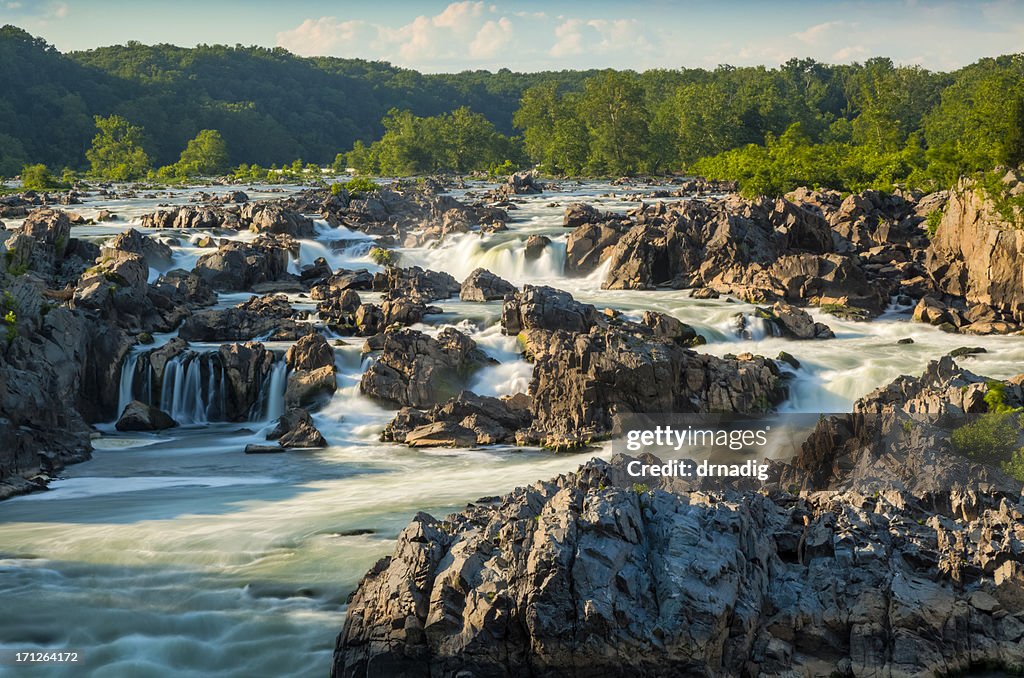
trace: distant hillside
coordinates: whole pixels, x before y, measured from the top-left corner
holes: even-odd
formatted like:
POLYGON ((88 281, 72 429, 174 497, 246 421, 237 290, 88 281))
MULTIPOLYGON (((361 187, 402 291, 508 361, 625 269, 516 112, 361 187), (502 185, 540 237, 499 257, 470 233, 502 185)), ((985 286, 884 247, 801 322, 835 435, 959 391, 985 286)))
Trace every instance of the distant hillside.
POLYGON ((84 167, 84 154, 95 132, 92 116, 117 113, 146 128, 146 149, 158 165, 173 162, 188 139, 204 128, 220 129, 228 145, 232 162, 281 163, 297 158, 325 164, 358 139, 373 140, 382 134, 381 119, 390 108, 410 109, 418 115, 434 115, 465 105, 487 116, 502 132, 512 133, 512 115, 524 90, 541 82, 555 81, 577 86, 593 72, 517 74, 504 70, 497 73, 469 72, 453 75, 427 75, 383 63, 352 59, 297 57, 280 48, 209 46, 184 48, 168 45, 147 46, 135 42, 65 55, 19 28, 5 25, 0 31, 0 175, 16 173, 25 162, 43 162, 55 167, 84 167))

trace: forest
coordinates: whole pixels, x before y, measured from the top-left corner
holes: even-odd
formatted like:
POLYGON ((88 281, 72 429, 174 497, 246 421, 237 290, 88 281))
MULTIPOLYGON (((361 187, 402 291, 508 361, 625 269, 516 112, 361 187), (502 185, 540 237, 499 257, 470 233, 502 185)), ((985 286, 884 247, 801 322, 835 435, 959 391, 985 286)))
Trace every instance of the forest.
POLYGON ((128 44, 65 54, 14 26, 0 28, 0 150, 0 176, 16 174, 32 163, 91 172, 107 178, 177 177, 240 166, 235 175, 260 178, 266 166, 303 167, 303 163, 352 167, 365 174, 410 175, 434 172, 506 171, 533 166, 548 174, 573 177, 697 173, 713 178, 739 180, 744 193, 780 194, 800 184, 845 190, 946 187, 963 175, 1024 162, 1024 54, 987 58, 948 74, 894 63, 883 56, 842 66, 795 58, 775 68, 721 66, 715 69, 660 69, 647 71, 479 72, 429 75, 379 62, 332 58, 299 58, 280 48, 128 44), (96 161, 113 153, 115 162, 96 161))

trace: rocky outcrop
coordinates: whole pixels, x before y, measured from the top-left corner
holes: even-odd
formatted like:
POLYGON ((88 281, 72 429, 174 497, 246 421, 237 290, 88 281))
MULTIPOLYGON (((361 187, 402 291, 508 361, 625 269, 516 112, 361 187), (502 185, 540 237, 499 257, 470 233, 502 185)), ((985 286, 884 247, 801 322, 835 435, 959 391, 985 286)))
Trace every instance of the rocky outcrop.
MULTIPOLYGON (((1021 484, 999 472, 997 460, 988 467, 979 459, 963 456, 952 442, 952 431, 976 421, 990 411, 985 395, 997 387, 1002 404, 1009 409, 1024 406, 1024 391, 1019 377, 1002 384, 960 368, 949 355, 930 363, 922 377, 902 376, 857 401, 851 414, 823 418, 802 446, 785 481, 809 489, 893 489, 910 492, 917 496, 945 496, 935 501, 948 502, 950 492, 1007 492, 1020 496, 1021 484)), ((996 436, 995 430, 985 435, 996 436)))
POLYGON ((359 389, 366 395, 395 405, 428 408, 461 392, 469 376, 482 366, 493 362, 478 348, 473 340, 455 329, 447 328, 438 334, 436 339, 416 330, 406 329, 387 330, 384 334, 382 352, 362 376, 359 389))
POLYGON ((525 285, 522 291, 510 296, 504 303, 502 313, 502 324, 505 334, 516 335, 526 330, 552 330, 560 329, 572 332, 587 332, 597 321, 597 312, 594 306, 575 301, 569 293, 546 286, 525 285))
POLYGON ((253 232, 260 233, 283 234, 298 238, 311 238, 316 234, 313 220, 280 205, 260 202, 249 202, 243 205, 239 213, 241 224, 253 232))
POLYGON ((163 229, 195 229, 208 230, 221 228, 238 229, 240 225, 237 211, 214 207, 179 206, 144 215, 141 222, 142 228, 163 229))
POLYGON ((199 258, 193 272, 202 278, 216 290, 233 291, 245 291, 260 283, 279 281, 288 277, 287 268, 291 244, 285 239, 261 236, 252 242, 226 241, 214 252, 206 254, 199 258))
POLYGON ((286 406, 290 408, 305 407, 315 407, 322 404, 337 390, 335 359, 334 351, 322 335, 315 333, 300 338, 287 352, 285 358, 289 371, 285 400, 286 406))
POLYGON ((518 288, 496 275, 482 268, 476 268, 461 285, 459 296, 462 301, 483 302, 504 299, 506 295, 515 293, 518 288))
POLYGON ((175 427, 179 424, 167 413, 157 408, 134 399, 124 409, 115 425, 116 430, 124 432, 135 431, 154 431, 163 430, 175 427))
POLYGON ((384 430, 381 440, 405 443, 413 447, 466 447, 514 442, 516 432, 529 424, 532 418, 529 407, 529 398, 522 394, 498 399, 464 391, 457 396, 424 412, 410 407, 402 408, 384 430))
POLYGON ((134 229, 128 229, 102 245, 101 250, 101 257, 115 257, 117 252, 132 253, 141 256, 149 267, 162 268, 168 267, 173 259, 173 252, 169 246, 142 234, 134 229))
POLYGON ((534 421, 532 428, 520 432, 520 443, 556 446, 577 445, 612 433, 619 415, 643 412, 767 412, 787 394, 779 372, 773 361, 750 355, 729 359, 697 354, 684 348, 704 342, 692 328, 665 314, 646 312, 639 324, 616 316, 599 315, 592 305, 577 302, 566 292, 551 288, 526 285, 522 291, 505 299, 501 321, 504 333, 518 335, 527 358, 535 362, 530 388, 534 421))
POLYGON ((834 332, 824 323, 817 322, 804 310, 782 302, 777 302, 770 308, 761 308, 757 309, 760 316, 771 322, 777 336, 800 340, 815 339, 827 339, 834 338, 834 332))
POLYGON ((282 415, 274 429, 267 436, 267 440, 276 440, 281 448, 299 448, 303 449, 316 448, 324 448, 328 446, 327 442, 314 424, 309 412, 302 408, 292 408, 282 415))
POLYGON ((269 378, 275 359, 273 353, 257 342, 227 344, 220 346, 218 353, 223 370, 223 377, 227 386, 224 418, 228 421, 240 421, 248 419, 261 401, 264 386, 269 378))
POLYGON ((447 299, 460 293, 460 284, 449 273, 425 270, 417 266, 406 268, 390 267, 374 276, 373 290, 385 292, 392 299, 403 299, 414 302, 425 303, 447 299))
POLYGON ((312 325, 294 320, 295 312, 284 295, 268 295, 260 297, 255 296, 232 308, 203 310, 188 317, 179 330, 179 336, 188 341, 212 342, 227 341, 242 341, 265 336, 272 340, 293 340, 306 335, 313 331, 312 325))
POLYGON ((310 288, 310 295, 313 300, 323 299, 345 290, 363 291, 373 289, 374 276, 365 269, 358 270, 340 270, 324 281, 310 288))
POLYGON ((502 498, 484 499, 441 521, 420 512, 400 535, 393 554, 372 567, 351 599, 333 660, 335 678, 417 675, 557 676, 928 675, 965 671, 980 664, 1015 671, 1024 665, 1024 618, 1019 604, 1024 587, 1024 505, 1017 499, 993 498, 980 502, 981 513, 967 520, 939 514, 907 494, 838 492, 797 495, 778 490, 756 493, 691 492, 676 479, 648 478, 642 486, 626 470, 630 458, 618 456, 611 461, 593 460, 574 473, 515 490, 502 498))
POLYGON ((941 219, 927 252, 926 267, 938 290, 948 296, 965 301, 974 315, 963 319, 959 324, 962 332, 985 334, 1018 330, 1024 322, 1024 278, 1020 274, 1020 262, 1024 254, 1024 231, 1007 221, 993 201, 985 196, 980 188, 964 180, 950 194, 941 219))

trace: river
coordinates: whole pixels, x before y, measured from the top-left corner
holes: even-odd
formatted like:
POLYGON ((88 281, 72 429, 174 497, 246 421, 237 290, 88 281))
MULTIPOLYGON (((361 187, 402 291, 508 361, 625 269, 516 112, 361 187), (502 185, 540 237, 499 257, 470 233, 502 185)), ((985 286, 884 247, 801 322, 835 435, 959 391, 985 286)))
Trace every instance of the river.
MULTIPOLYGON (((75 665, 20 667, 0 662, 0 676, 327 676, 335 637, 343 623, 347 596, 417 511, 446 514, 470 501, 572 470, 590 456, 610 454, 607 448, 570 456, 513 448, 425 451, 378 443, 377 436, 392 414, 360 395, 357 382, 365 366, 357 338, 337 350, 339 389, 329 405, 313 417, 332 447, 321 451, 245 456, 245 444, 259 441, 280 405, 269 402, 257 420, 243 424, 206 423, 187 390, 176 413, 192 423, 159 435, 122 434, 103 424, 92 461, 69 467, 47 492, 0 502, 0 651, 77 650, 80 661, 75 665)), ((451 272, 459 281, 480 265, 516 284, 543 283, 571 291, 578 299, 638 316, 645 308, 667 312, 694 326, 709 342, 699 350, 719 355, 749 351, 773 357, 783 349, 800 360, 784 410, 804 412, 847 412, 856 398, 902 374, 920 374, 927 362, 963 345, 986 347, 988 352, 963 361, 977 373, 1004 379, 1019 372, 1024 361, 1024 341, 1016 337, 963 337, 909 322, 909 309, 895 309, 869 323, 845 322, 812 309, 812 316, 834 328, 835 340, 798 342, 772 337, 755 323, 749 339, 734 336, 735 315, 754 308, 738 301, 689 299, 686 291, 601 291, 601 272, 573 280, 562 276, 567 230, 561 227, 564 206, 580 198, 620 212, 637 205, 621 198, 628 189, 588 183, 566 191, 523 197, 506 233, 452 236, 439 249, 403 249, 403 263, 451 272), (524 239, 536 232, 554 240, 538 260, 525 260, 524 239)), ((481 394, 498 395, 526 390, 531 367, 517 356, 515 341, 497 331, 500 303, 481 304, 447 300, 424 332, 456 324, 502 363, 478 373, 471 388, 481 394)), ((160 202, 185 203, 197 190, 184 189, 154 197, 90 201, 73 209, 88 217, 105 208, 124 216, 124 221, 74 228, 74 236, 102 240, 134 224, 160 202)), ((322 255, 333 265, 378 270, 366 255, 369 242, 335 253, 325 242, 362 236, 340 232, 320 221, 317 239, 305 241, 293 269, 322 255)), ((202 250, 184 241, 175 250, 176 266, 191 268, 202 250)), ((248 295, 221 295, 220 306, 236 304, 248 295)), ((257 186, 250 197, 271 197, 276 189, 257 186)), ((268 398, 280 398, 284 379, 275 381, 268 398)), ((297 307, 313 309, 312 303, 290 296, 297 307)), ((288 344, 267 344, 281 354, 288 344)))

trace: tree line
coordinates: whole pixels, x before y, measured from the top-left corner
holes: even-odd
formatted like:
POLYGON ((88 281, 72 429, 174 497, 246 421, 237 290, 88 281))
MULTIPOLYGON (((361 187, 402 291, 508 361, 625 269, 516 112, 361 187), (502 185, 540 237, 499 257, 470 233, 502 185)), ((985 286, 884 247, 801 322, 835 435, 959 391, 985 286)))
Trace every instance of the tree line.
POLYGON ((13 66, 0 71, 0 79, 22 84, 0 96, 0 175, 15 173, 31 160, 81 168, 85 159, 94 176, 171 179, 221 172, 233 164, 235 177, 257 180, 275 175, 263 166, 286 160, 285 172, 300 173, 307 167, 298 157, 342 170, 350 166, 365 174, 406 175, 445 171, 494 173, 535 166, 552 175, 583 176, 689 173, 739 181, 745 193, 779 194, 801 184, 842 190, 949 187, 961 175, 1024 163, 1024 54, 987 58, 948 74, 876 58, 850 65, 827 65, 808 59, 793 59, 776 68, 658 69, 641 73, 609 70, 527 74, 475 72, 434 76, 357 59, 300 59, 280 49, 204 46, 191 49, 137 43, 65 55, 19 29, 0 28, 0 60, 13 66), (93 109, 87 133, 80 118, 93 109))

